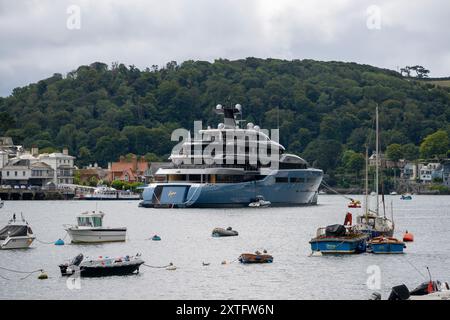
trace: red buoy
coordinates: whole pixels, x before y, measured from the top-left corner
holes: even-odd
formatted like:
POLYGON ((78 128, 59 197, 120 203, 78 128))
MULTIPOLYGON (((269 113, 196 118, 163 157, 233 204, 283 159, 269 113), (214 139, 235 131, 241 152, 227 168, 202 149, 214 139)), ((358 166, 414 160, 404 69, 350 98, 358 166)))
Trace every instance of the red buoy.
POLYGON ((406 242, 413 242, 414 240, 414 236, 413 234, 408 232, 407 230, 403 236, 403 241, 406 242))

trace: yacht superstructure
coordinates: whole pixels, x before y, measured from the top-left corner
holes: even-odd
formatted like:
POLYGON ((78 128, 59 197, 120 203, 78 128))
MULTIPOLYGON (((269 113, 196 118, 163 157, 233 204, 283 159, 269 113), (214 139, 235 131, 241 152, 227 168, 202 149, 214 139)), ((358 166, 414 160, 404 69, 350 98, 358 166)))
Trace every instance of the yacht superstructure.
POLYGON ((224 123, 220 123, 217 128, 210 128, 198 130, 191 139, 190 135, 175 148, 169 158, 172 162, 171 166, 159 169, 156 173, 157 181, 144 188, 143 199, 140 205, 144 207, 242 207, 247 206, 258 196, 262 197, 274 206, 290 206, 310 204, 316 204, 319 186, 323 176, 322 170, 310 168, 305 160, 293 154, 285 153, 285 149, 282 145, 270 138, 267 130, 262 130, 256 125, 248 123, 245 129, 239 127, 237 118, 241 113, 241 105, 227 106, 217 105, 216 112, 224 115, 224 123))

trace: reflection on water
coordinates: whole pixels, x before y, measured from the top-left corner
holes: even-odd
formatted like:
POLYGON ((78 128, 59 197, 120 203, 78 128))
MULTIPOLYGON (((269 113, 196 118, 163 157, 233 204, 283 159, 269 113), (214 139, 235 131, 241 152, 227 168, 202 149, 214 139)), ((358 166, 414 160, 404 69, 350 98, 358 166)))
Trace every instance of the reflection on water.
MULTIPOLYGON (((29 251, 0 251, 0 266, 20 270, 45 269, 49 275, 49 280, 37 280, 37 274, 23 280, 18 280, 23 276, 0 270, 0 275, 12 280, 0 279, 0 299, 267 299, 367 299, 372 291, 365 286, 368 278, 367 268, 375 264, 381 268, 381 293, 385 299, 392 286, 404 283, 411 289, 422 281, 428 265, 435 279, 450 281, 450 211, 450 196, 414 196, 413 201, 401 201, 397 195, 393 197, 395 212, 396 236, 400 237, 406 229, 414 233, 416 242, 409 244, 403 256, 373 255, 309 257, 310 251, 309 241, 319 226, 343 222, 347 210, 354 212, 362 209, 346 209, 347 200, 339 196, 321 195, 317 206, 292 208, 232 209, 149 209, 137 207, 138 201, 122 202, 111 201, 97 202, 98 208, 106 213, 104 226, 128 226, 128 242, 94 245, 74 245, 56 246, 35 242, 29 251), (142 267, 139 275, 81 280, 81 288, 70 290, 59 273, 58 264, 81 253, 92 256, 119 255, 140 253, 148 265, 161 266, 172 262, 179 268, 175 271, 142 267), (240 253, 253 251, 267 249, 274 257, 273 264, 257 265, 241 265, 236 260, 240 253), (210 233, 214 227, 229 227, 239 231, 239 237, 213 238, 210 233), (161 241, 149 240, 155 233, 162 237, 161 241), (223 259, 230 263, 222 266, 223 259), (203 261, 211 264, 204 267, 203 261)), ((12 212, 24 213, 38 239, 45 242, 54 241, 65 236, 62 224, 75 223, 75 216, 82 211, 95 209, 95 203, 86 201, 8 201, 0 212, 0 224, 5 225, 12 212)))

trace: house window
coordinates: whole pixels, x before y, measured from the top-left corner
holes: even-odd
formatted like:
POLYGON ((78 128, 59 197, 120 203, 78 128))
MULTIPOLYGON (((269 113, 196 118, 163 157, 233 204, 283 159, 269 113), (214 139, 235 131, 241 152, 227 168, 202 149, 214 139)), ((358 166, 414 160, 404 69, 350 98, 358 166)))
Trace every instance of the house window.
POLYGON ((17 170, 16 172, 15 170, 15 176, 19 175, 18 174, 17 170))
POLYGON ((8 172, 7 170, 7 176, 11 175, 10 174, 9 170, 8 172))
POLYGON ((23 171, 23 176, 25 176, 25 171, 23 171))

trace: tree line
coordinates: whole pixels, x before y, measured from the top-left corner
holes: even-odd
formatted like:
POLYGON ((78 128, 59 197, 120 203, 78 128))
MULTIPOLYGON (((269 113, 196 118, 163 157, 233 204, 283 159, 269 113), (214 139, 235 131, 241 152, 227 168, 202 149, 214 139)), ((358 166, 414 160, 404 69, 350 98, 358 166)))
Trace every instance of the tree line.
POLYGON ((10 97, 0 98, 0 135, 13 137, 14 141, 27 147, 36 146, 45 152, 68 147, 71 154, 77 156, 77 165, 81 166, 96 162, 103 166, 128 153, 144 155, 153 161, 167 159, 174 144, 170 139, 171 131, 180 127, 193 130, 193 120, 202 120, 204 126, 215 126, 223 120, 213 112, 216 104, 239 103, 243 106, 243 118, 268 129, 280 127, 280 141, 289 152, 301 155, 313 165, 323 169, 329 174, 359 165, 367 144, 373 151, 373 124, 375 105, 380 107, 381 148, 396 157, 414 158, 421 155, 446 154, 450 146, 441 147, 436 154, 434 147, 420 146, 428 136, 435 134, 441 137, 450 133, 450 102, 449 89, 411 78, 405 78, 399 72, 353 63, 247 58, 233 61, 220 59, 213 62, 201 61, 170 62, 163 67, 154 66, 141 70, 136 67, 117 63, 109 65, 99 62, 80 67, 64 75, 58 74, 27 86, 14 89, 10 97))

